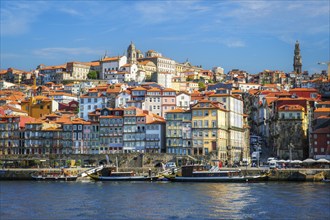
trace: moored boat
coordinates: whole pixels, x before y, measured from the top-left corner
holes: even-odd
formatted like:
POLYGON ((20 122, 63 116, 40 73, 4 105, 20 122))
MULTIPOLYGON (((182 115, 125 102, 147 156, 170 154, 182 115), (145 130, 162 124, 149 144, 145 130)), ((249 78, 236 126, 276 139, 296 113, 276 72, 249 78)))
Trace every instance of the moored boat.
POLYGON ((264 181, 268 179, 268 175, 244 175, 241 170, 219 170, 216 166, 211 169, 207 169, 207 167, 203 165, 188 165, 182 167, 181 176, 180 174, 174 175, 170 175, 166 176, 170 181, 177 182, 247 182, 264 181))
POLYGON ((35 180, 40 181, 76 181, 78 177, 77 175, 72 175, 66 172, 54 172, 40 171, 42 172, 35 173, 30 176, 35 180))
POLYGON ((158 177, 149 175, 136 175, 133 171, 125 172, 120 172, 116 171, 116 167, 104 167, 101 171, 97 172, 94 174, 88 174, 88 176, 94 180, 99 181, 154 181, 158 179, 158 177))

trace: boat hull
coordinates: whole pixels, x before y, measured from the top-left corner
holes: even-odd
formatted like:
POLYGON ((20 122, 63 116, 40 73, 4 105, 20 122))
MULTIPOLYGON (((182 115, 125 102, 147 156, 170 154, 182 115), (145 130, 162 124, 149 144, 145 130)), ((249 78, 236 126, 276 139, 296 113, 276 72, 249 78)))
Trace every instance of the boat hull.
POLYGON ((155 181, 159 178, 158 177, 154 177, 138 176, 123 176, 119 177, 113 176, 104 176, 88 175, 90 177, 94 180, 99 181, 155 181))
POLYGON ((77 176, 60 177, 52 177, 36 176, 32 176, 33 179, 39 181, 75 181, 77 180, 77 176))
POLYGON ((253 176, 247 177, 241 176, 243 177, 175 177, 169 178, 170 181, 175 182, 216 182, 214 183, 223 182, 251 182, 266 181, 268 177, 264 176, 253 176))

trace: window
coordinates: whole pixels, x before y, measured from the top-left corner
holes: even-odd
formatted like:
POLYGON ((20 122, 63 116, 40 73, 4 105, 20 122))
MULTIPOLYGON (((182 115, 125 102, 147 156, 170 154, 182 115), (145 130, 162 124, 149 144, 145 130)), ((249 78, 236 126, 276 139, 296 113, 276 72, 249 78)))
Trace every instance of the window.
POLYGON ((212 116, 216 116, 216 110, 212 110, 212 116))

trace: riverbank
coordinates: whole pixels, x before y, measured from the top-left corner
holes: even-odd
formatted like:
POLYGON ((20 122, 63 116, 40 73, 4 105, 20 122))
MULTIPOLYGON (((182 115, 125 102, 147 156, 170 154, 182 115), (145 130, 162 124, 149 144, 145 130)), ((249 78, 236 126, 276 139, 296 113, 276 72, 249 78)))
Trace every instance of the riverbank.
MULTIPOLYGON (((268 180, 271 181, 321 181, 324 179, 330 179, 330 169, 314 169, 310 168, 298 169, 286 169, 270 170, 266 168, 250 168, 242 167, 240 168, 222 168, 222 170, 234 170, 241 169, 244 175, 254 175, 263 174, 267 173, 269 177, 268 180)), ((33 180, 31 174, 42 171, 55 172, 60 172, 62 169, 54 168, 31 168, 27 169, 21 168, 10 168, 6 169, 0 169, 0 180, 33 180)), ((133 171, 138 174, 143 174, 147 175, 150 168, 136 168, 132 167, 130 168, 124 167, 126 168, 119 168, 119 171, 133 171)), ((66 170, 73 174, 77 174, 78 175, 83 172, 91 168, 79 168, 67 168, 66 170)), ((162 170, 158 168, 152 168, 152 173, 156 174, 162 170)))

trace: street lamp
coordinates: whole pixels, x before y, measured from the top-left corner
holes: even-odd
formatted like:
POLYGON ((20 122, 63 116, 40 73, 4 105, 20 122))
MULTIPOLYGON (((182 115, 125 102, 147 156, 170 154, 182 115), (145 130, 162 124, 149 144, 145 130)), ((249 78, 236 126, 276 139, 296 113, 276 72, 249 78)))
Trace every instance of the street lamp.
POLYGON ((294 149, 294 146, 291 142, 288 147, 289 149, 289 153, 290 161, 292 161, 292 149, 294 149))

